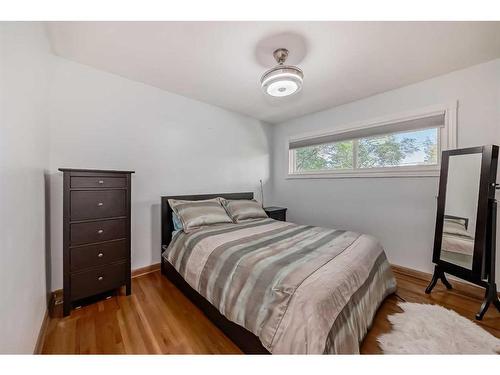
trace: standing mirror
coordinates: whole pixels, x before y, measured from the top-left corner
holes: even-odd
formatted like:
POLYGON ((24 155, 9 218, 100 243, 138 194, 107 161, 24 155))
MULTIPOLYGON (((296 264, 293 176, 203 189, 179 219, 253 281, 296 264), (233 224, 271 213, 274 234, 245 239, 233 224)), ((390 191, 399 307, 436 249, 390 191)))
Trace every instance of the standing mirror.
POLYGON ((478 207, 479 190, 481 171, 482 153, 469 153, 471 154, 450 155, 448 161, 448 167, 444 213, 441 243, 440 260, 465 268, 472 271, 478 207))
POLYGON ((446 278, 445 272, 486 288, 485 299, 476 317, 479 321, 484 315, 490 304, 494 303, 500 312, 500 301, 498 300, 495 281, 495 246, 496 224, 496 208, 495 191, 497 187, 496 180, 498 157, 498 146, 491 145, 479 147, 444 151, 442 156, 433 257, 433 261, 436 265, 433 277, 425 293, 430 293, 439 279, 443 282, 448 289, 453 288, 446 278))

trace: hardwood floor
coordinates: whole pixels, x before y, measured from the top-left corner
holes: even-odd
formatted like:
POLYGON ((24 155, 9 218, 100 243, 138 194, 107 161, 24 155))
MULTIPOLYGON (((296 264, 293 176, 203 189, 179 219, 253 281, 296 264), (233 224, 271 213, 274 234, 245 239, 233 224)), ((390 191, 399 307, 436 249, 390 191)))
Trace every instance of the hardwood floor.
POLYGON ((396 295, 389 296, 380 307, 375 317, 373 325, 371 329, 366 336, 362 344, 361 349, 361 354, 380 354, 381 352, 376 340, 378 336, 391 330, 391 325, 385 317, 403 311, 396 305, 402 300, 397 297, 398 296, 409 302, 438 304, 452 310, 469 319, 474 321, 495 336, 500 338, 500 313, 491 305, 489 309, 482 321, 475 321, 475 315, 478 311, 484 296, 484 289, 479 288, 471 285, 449 279, 453 287, 453 290, 448 290, 439 282, 430 295, 425 294, 425 289, 429 283, 431 275, 397 266, 392 268, 397 279, 398 289, 396 295))
MULTIPOLYGON (((42 352, 46 354, 161 354, 236 354, 242 352, 226 337, 174 286, 158 272, 152 272, 132 279, 132 296, 119 295, 72 311, 69 317, 61 318, 62 312, 55 311, 56 317, 50 319, 45 338, 42 352)), ((430 295, 425 295, 424 290, 428 283, 429 275, 397 267, 394 269, 398 284, 398 296, 409 302, 436 303, 451 309, 472 320, 478 309, 483 296, 480 289, 463 284, 452 282, 454 289, 448 292, 442 285, 438 285, 430 295)), ((395 294, 386 299, 379 309, 372 327, 361 346, 361 352, 365 354, 381 353, 375 338, 391 329, 387 316, 401 311, 396 304, 401 301, 395 294)), ((500 315, 494 308, 490 308, 480 325, 494 335, 500 338, 500 315)))

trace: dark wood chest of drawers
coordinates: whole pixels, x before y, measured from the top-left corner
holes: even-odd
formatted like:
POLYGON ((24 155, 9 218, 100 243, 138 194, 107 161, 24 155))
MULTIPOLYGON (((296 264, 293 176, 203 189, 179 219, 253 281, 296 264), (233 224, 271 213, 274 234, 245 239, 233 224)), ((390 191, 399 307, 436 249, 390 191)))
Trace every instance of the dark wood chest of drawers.
POLYGON ((64 273, 63 306, 64 316, 68 316, 75 301, 111 290, 125 285, 127 296, 131 293, 130 221, 131 215, 131 171, 88 170, 59 168, 63 173, 63 263, 64 273))

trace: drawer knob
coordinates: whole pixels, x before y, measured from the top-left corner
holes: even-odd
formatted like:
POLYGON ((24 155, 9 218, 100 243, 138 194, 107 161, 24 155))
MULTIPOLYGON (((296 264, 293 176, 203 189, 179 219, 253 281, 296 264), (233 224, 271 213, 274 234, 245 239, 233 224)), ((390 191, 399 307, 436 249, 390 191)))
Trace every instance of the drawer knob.
POLYGON ((97 256, 100 258, 104 257, 103 256, 103 254, 101 251, 100 254, 99 252, 97 256))
POLYGON ((103 180, 99 180, 98 183, 100 184, 104 184, 104 181, 103 180))
POLYGON ((100 229, 96 232, 99 234, 101 234, 105 231, 101 229, 100 229))
POLYGON ((99 207, 103 206, 103 202, 98 202, 97 206, 99 207))
POLYGON ((97 279, 99 280, 97 281, 102 281, 103 280, 103 276, 99 276, 97 279))

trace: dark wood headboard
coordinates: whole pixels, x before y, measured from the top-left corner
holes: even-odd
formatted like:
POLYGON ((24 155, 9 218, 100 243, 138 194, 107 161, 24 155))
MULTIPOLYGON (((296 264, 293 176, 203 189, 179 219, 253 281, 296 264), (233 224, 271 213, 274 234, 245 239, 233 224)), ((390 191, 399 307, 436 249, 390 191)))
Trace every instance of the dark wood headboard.
POLYGON ((233 200, 238 199, 253 199, 254 195, 253 192, 245 192, 241 193, 230 193, 210 194, 192 195, 170 196, 161 196, 161 254, 171 241, 174 228, 172 220, 172 210, 168 202, 168 199, 188 200, 202 200, 220 197, 233 200))

